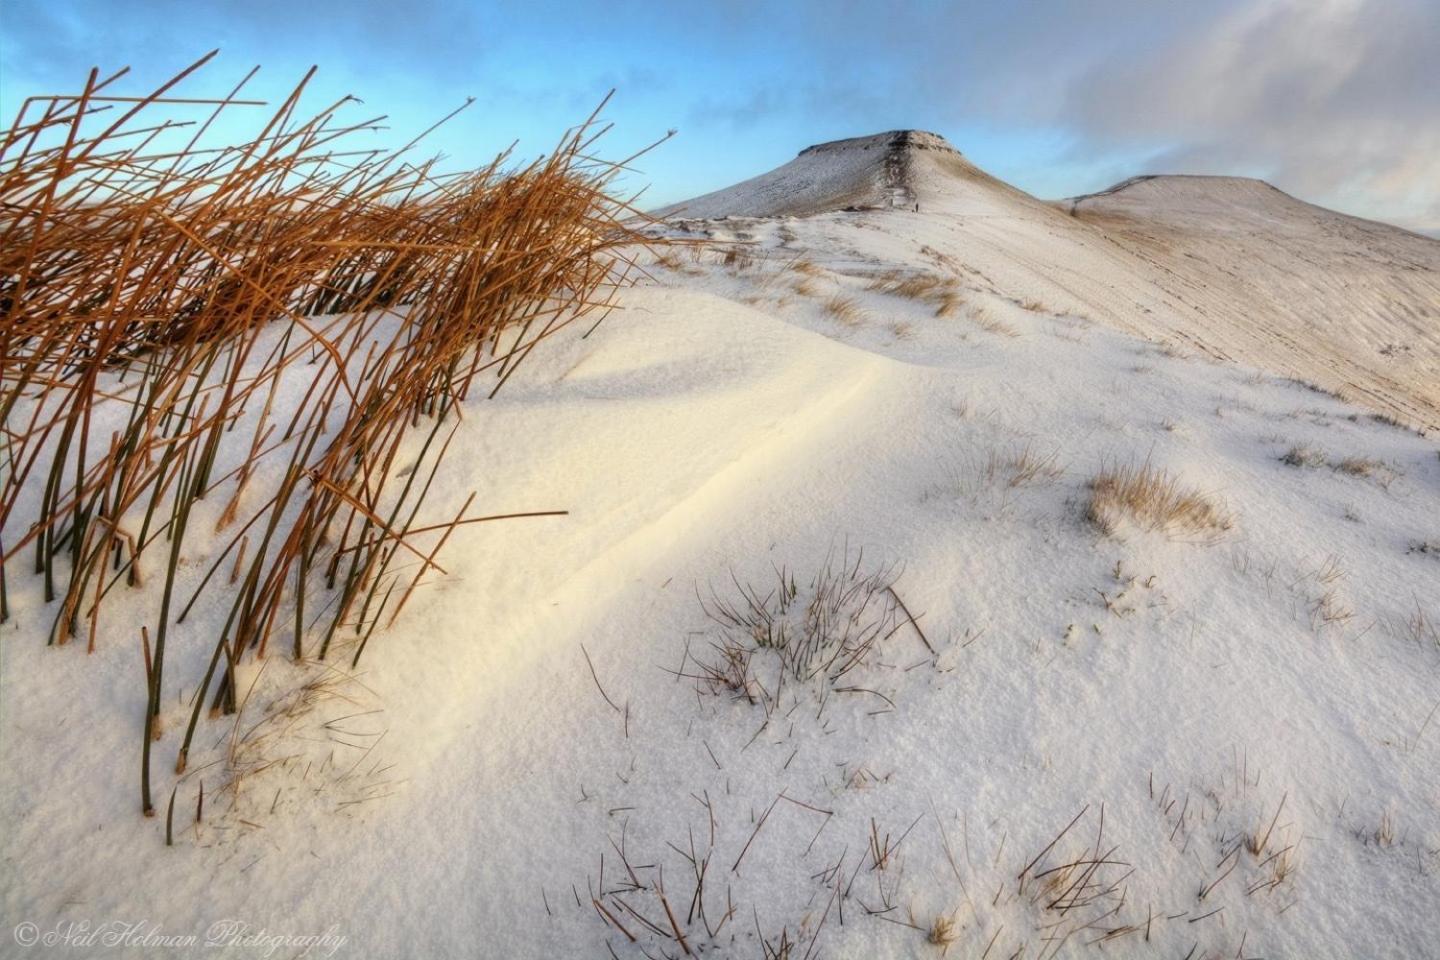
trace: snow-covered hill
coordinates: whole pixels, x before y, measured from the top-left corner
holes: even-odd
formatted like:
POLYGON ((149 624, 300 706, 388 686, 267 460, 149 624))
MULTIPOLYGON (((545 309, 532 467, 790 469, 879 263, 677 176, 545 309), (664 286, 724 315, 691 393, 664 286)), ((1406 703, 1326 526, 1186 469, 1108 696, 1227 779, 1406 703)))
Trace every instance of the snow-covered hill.
MULTIPOLYGON (((214 956, 206 935, 231 918, 283 956, 550 957, 1433 957, 1440 868, 1440 453, 1434 440, 1270 369, 1375 385, 1384 366, 1325 338, 1348 315, 1294 315, 1172 264, 1206 254, 1160 242, 1198 220, 1212 254, 1227 221, 1255 252, 1276 273, 1303 268, 1328 310, 1350 309, 1319 251, 1343 249, 1376 304, 1403 288, 1385 283, 1387 227, 1358 251, 1341 237, 1262 247, 1295 225, 1240 197, 1224 208, 1143 183, 1079 202, 1077 216, 1000 184, 919 135, 903 136, 897 177, 890 134, 804 155, 783 176, 690 206, 728 220, 673 219, 646 278, 592 334, 547 341, 493 401, 469 403, 428 503, 442 523, 474 492, 487 513, 565 508, 569 517, 458 528, 439 559, 447 572, 367 647, 365 668, 244 664, 240 687, 254 690, 237 725, 214 719, 176 788, 175 845, 135 811, 136 636, 101 636, 95 655, 43 643, 52 609, 23 569, 9 579, 14 617, 0 635, 0 848, 7 957, 47 955, 24 937, 124 921, 198 942, 168 946, 162 956, 214 956), (1127 496, 1126 469, 1175 482, 1170 502, 1127 496), (1246 312, 1219 308, 1254 300, 1266 326, 1246 335, 1246 312), (799 193, 810 216, 759 215, 799 193)), ((222 597, 173 630, 175 657, 210 649, 222 597)), ((1420 384, 1399 378, 1365 396, 1379 410, 1432 411, 1420 384)), ((1423 317, 1430 247, 1415 246, 1407 317, 1423 317)), ((84 955, 154 957, 161 948, 132 937, 84 955)), ((181 715, 187 690, 165 689, 161 699, 181 715)), ((1356 342, 1382 336, 1368 314, 1356 342)))
POLYGON ((1298 200, 1260 181, 1239 178, 1167 176, 1136 178, 1100 194, 1070 201, 1070 212, 1164 274, 1156 280, 1200 307, 1211 339, 1225 352, 1312 379, 1402 420, 1431 429, 1440 426, 1440 242, 1393 227, 1340 214, 1298 200))
POLYGON ((1141 177, 1096 195, 1046 204, 982 172, 938 135, 911 130, 810 146, 788 165, 740 184, 657 212, 661 217, 775 217, 868 207, 891 210, 894 216, 874 220, 875 230, 929 247, 988 278, 997 288, 1152 339, 1307 380, 1416 427, 1440 429, 1440 242, 1383 224, 1373 223, 1305 204, 1260 181, 1219 177, 1141 177))

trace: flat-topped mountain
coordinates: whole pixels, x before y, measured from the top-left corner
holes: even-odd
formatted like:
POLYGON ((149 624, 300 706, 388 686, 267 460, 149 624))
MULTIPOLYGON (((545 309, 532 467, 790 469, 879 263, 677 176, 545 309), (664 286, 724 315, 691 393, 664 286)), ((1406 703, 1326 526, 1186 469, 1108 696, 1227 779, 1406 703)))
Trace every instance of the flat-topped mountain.
POLYGON ((981 182, 1008 189, 972 164, 940 134, 917 130, 897 130, 873 135, 821 143, 804 148, 794 160, 767 173, 715 192, 655 211, 661 217, 714 218, 729 216, 803 216, 830 211, 869 209, 911 209, 962 192, 966 182, 981 182))

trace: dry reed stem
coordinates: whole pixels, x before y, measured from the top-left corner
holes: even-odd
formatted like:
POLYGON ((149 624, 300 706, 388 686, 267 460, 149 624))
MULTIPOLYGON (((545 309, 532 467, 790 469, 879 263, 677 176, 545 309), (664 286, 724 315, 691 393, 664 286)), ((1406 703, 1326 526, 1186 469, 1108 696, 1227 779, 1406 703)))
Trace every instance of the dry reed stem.
MULTIPOLYGON (((176 766, 183 771, 199 711, 213 689, 218 709, 234 711, 236 662, 285 633, 293 656, 326 656, 341 630, 352 630, 360 650, 395 593, 397 553, 417 556, 425 573, 453 527, 494 517, 421 525, 421 509, 449 443, 436 440, 478 379, 492 396, 538 343, 582 318, 602 319, 634 267, 630 206, 609 193, 618 165, 591 159, 599 109, 540 160, 512 169, 506 153, 482 169, 444 174, 407 158, 419 137, 397 150, 336 149, 381 118, 341 122, 348 98, 307 116, 300 111, 307 75, 246 142, 208 147, 200 139, 221 112, 260 105, 238 97, 250 76, 220 99, 174 97, 169 92, 210 60, 212 51, 146 97, 114 97, 94 70, 79 95, 29 99, 0 145, 0 401, 5 431, 0 493, 0 621, 7 617, 5 578, 28 555, 56 612, 49 640, 61 644, 84 629, 92 644, 116 588, 141 586, 142 563, 158 551, 165 573, 148 594, 155 631, 146 723, 142 808, 151 810, 148 752, 165 680, 166 642, 207 585, 182 574, 182 557, 201 554, 213 532, 243 523, 210 572, 237 547, 225 615, 204 677, 188 684, 195 704, 176 766), (165 113, 179 104, 214 108, 195 134, 177 150, 160 147, 185 123, 165 113), (307 620, 306 593, 318 587, 331 599, 307 620), (219 523, 195 523, 201 502, 220 503, 219 523), (397 460, 418 445, 419 459, 401 472, 397 460)), ((392 619, 419 581, 399 592, 392 619)))

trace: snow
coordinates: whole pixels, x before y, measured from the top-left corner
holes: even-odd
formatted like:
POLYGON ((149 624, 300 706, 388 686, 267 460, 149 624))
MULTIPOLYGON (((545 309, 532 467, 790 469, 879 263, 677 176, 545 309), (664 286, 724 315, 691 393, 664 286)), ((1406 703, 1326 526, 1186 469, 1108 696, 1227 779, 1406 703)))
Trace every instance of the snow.
POLYGON ((1440 245, 1430 238, 1305 204, 1260 181, 1221 177, 1167 176, 1132 180, 1100 195, 1072 200, 1069 207, 1124 248, 1164 266, 1177 290, 1191 290, 1206 319, 1206 333, 1219 347, 1257 364, 1271 367, 1281 357, 1287 372, 1342 392, 1406 422, 1434 429, 1440 422, 1440 245))
MULTIPOLYGON (((231 918, 271 937, 332 937, 314 945, 258 939, 235 955, 514 957, 684 955, 678 942, 646 928, 606 893, 641 882, 619 898, 665 929, 667 903, 697 955, 758 956, 785 931, 796 957, 939 957, 926 937, 938 916, 953 920, 951 955, 1315 957, 1430 956, 1440 893, 1440 640, 1440 458, 1435 441, 1284 376, 1327 370, 1348 382, 1379 383, 1375 357, 1352 355, 1374 330, 1337 342, 1344 368, 1259 303, 1255 331, 1210 309, 1230 294, 1177 281, 1097 226, 1078 218, 990 180, 941 149, 914 151, 899 182, 875 172, 881 149, 812 155, 853 197, 859 180, 910 189, 922 208, 677 222, 673 236, 733 241, 746 258, 676 248, 589 338, 560 337, 537 351, 493 401, 469 403, 431 502, 448 518, 473 489, 486 513, 567 508, 570 516, 461 527, 439 559, 446 569, 369 648, 354 680, 269 656, 239 728, 248 731, 301 680, 325 680, 307 707, 272 711, 245 783, 192 816, 200 779, 216 789, 231 725, 212 720, 176 794, 176 846, 136 811, 135 740, 142 708, 134 624, 113 623, 93 654, 43 644, 51 613, 23 569, 10 574, 16 614, 0 641, 0 747, 4 921, 52 932, 116 922, 150 925, 96 956, 202 955, 211 925, 231 918), (692 679, 727 632, 704 609, 770 593, 783 569, 803 600, 828 559, 831 569, 894 570, 895 628, 844 684, 789 683, 773 713, 692 679), (1150 461, 1224 505, 1235 525, 1211 537, 1122 528, 1107 536, 1085 519, 1089 480, 1107 465, 1150 461), (892 270, 949 277, 962 303, 940 317, 935 304, 869 288, 892 270), (1088 858, 1087 903, 1067 910, 1051 869, 1088 858), (692 910, 691 850, 708 862, 704 901, 710 925, 735 909, 713 940, 692 910), (140 939, 145 929, 202 940, 163 951, 140 939), (1014 464, 1027 453, 1052 467, 1020 480, 1014 464), (590 903, 593 895, 641 942, 634 945, 590 903), (1283 461, 1292 446, 1318 451, 1310 466, 1283 461), (854 298, 856 317, 826 310, 832 296, 854 298)), ((1250 200, 1126 193, 1112 195, 1158 220, 1249 223, 1250 200)), ((223 597, 173 634, 177 649, 207 652, 223 597)), ((1345 324, 1340 294, 1319 293, 1309 314, 1315 343, 1345 324)), ((1432 412, 1434 397, 1396 375, 1375 404, 1432 412)), ((1408 302, 1423 320, 1434 268, 1418 264, 1408 302)), ((772 652, 759 652, 756 675, 770 684, 772 652)))
MULTIPOLYGON (((1034 298, 1057 310, 1090 317, 1139 336, 1306 380, 1416 427, 1440 430, 1440 244, 1426 237, 1307 205, 1260 181, 1226 177, 1144 177, 1125 182, 1102 194, 1056 203, 1045 203, 983 173, 934 133, 898 131, 808 148, 789 164, 749 181, 657 212, 660 216, 720 217, 804 215, 851 206, 894 207, 895 234, 913 242, 911 256, 929 246, 1013 296, 1034 298), (917 201, 921 214, 905 218, 917 201)), ((865 257, 889 255, 865 242, 875 236, 863 232, 855 242, 865 257)))

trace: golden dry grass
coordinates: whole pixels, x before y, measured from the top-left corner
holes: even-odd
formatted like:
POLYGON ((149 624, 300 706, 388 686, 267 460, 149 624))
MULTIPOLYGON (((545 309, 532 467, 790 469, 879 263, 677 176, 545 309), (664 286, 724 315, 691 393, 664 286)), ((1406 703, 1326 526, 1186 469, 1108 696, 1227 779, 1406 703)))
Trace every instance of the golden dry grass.
POLYGON ((937 296, 939 292, 954 285, 954 280, 932 273, 909 273, 897 270, 892 270, 878 275, 867 283, 866 290, 914 300, 929 300, 937 296))
POLYGON ((1378 470, 1384 468, 1384 464, 1379 461, 1367 458, 1353 457, 1347 457, 1339 462, 1335 469, 1339 472, 1355 476, 1367 477, 1378 470))
POLYGON ((1058 451, 1040 452, 1033 443, 1027 443, 1007 457, 1003 464, 1007 484, 1012 487, 1033 486, 1056 482, 1065 474, 1065 468, 1058 460, 1058 451))
POLYGON ((977 305, 970 310, 969 318, 972 322, 983 330, 992 334, 1009 338, 1017 338, 1021 335, 1014 327, 992 314, 984 306, 977 305))
POLYGON ((934 316, 941 317, 952 315, 965 303, 965 299, 955 278, 927 272, 919 273, 891 270, 874 276, 866 286, 867 290, 925 303, 934 306, 934 316))
POLYGON ((759 258, 754 250, 746 246, 736 245, 725 250, 721 257, 722 265, 737 272, 743 272, 752 268, 758 263, 759 258))
POLYGON ((943 952, 947 952, 950 946, 958 939, 959 933, 958 927, 953 918, 942 914, 935 917, 927 933, 927 943, 941 948, 943 952))
POLYGON ((935 299, 934 317, 943 317, 950 316, 957 312, 966 302, 962 293, 954 287, 941 291, 935 299))
POLYGON ((1371 480, 1386 489, 1401 473, 1394 467, 1380 460, 1369 458, 1351 456, 1343 459, 1334 466, 1335 471, 1348 476, 1371 480))
POLYGON ((1215 500, 1195 489, 1184 485, 1174 476, 1153 466, 1147 461, 1139 465, 1112 466, 1102 469, 1090 482, 1090 499, 1086 507, 1086 518, 1107 535, 1113 534, 1126 519, 1144 529, 1174 533, 1215 535, 1233 528, 1233 518, 1215 500))
POLYGON ((837 322, 849 327, 855 327, 860 325, 864 318, 864 312, 856 298, 837 293, 825 300, 822 306, 826 313, 833 317, 837 322))
MULTIPOLYGON (((95 646, 102 614, 125 589, 145 590, 123 627, 127 646, 144 624, 145 671, 142 808, 152 811, 148 774, 166 668, 167 635, 187 614, 224 563, 235 585, 216 600, 230 611, 203 674, 185 688, 195 705, 175 763, 181 771, 203 707, 235 712, 237 664, 279 638, 294 658, 324 657, 343 642, 357 660, 373 630, 397 616, 455 527, 496 518, 469 515, 470 501, 440 524, 419 513, 472 385, 493 395, 540 341, 588 316, 598 323, 634 267, 630 206, 606 193, 620 167, 593 160, 594 115, 538 161, 513 169, 506 154, 482 169, 443 175, 402 148, 346 151, 339 142, 374 123, 342 121, 344 102, 301 114, 304 80, 248 141, 199 147, 199 134, 174 151, 147 147, 159 131, 172 130, 171 103, 210 104, 214 115, 259 104, 238 98, 175 101, 170 91, 210 60, 211 53, 147 96, 108 102, 125 70, 102 80, 96 71, 75 95, 32 98, 0 142, 0 409, 9 467, 0 480, 0 537, 7 562, 25 553, 55 610, 51 643, 82 635, 95 646), (213 543, 219 555, 198 587, 180 572, 213 543), (218 505, 219 522, 195 522, 204 499, 218 505), (418 447, 420 459, 401 472, 401 451, 418 447), (305 386, 301 396, 282 394, 286 382, 305 386)), ((0 621, 7 617, 5 567, 0 565, 0 621)))

